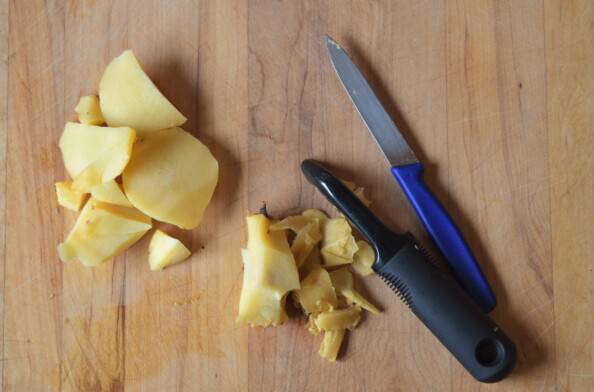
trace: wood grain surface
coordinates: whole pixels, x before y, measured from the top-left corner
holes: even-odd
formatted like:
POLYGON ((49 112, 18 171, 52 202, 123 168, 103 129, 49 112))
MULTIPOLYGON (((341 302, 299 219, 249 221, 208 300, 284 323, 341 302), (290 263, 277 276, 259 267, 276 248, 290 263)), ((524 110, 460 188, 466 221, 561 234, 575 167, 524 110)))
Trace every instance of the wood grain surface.
POLYGON ((2 391, 539 391, 594 391, 594 57, 594 2, 589 0, 273 1, 265 0, 135 1, 84 1, 0 0, 0 367, 2 391), (460 226, 499 298, 493 317, 517 343, 520 363, 511 377, 496 385, 482 385, 475 382, 377 277, 362 279, 362 290, 383 309, 382 315, 365 317, 359 329, 350 334, 337 364, 326 363, 318 355, 319 339, 311 337, 297 318, 275 329, 251 329, 235 324, 242 274, 239 250, 245 242, 244 216, 266 202, 270 213, 280 216, 311 207, 333 210, 299 173, 300 161, 312 157, 325 162, 339 174, 367 188, 376 213, 394 230, 409 230, 430 247, 430 241, 388 171, 385 162, 342 89, 327 58, 321 37, 330 33, 353 57, 426 166, 425 178, 460 226), (221 165, 220 182, 202 225, 192 232, 174 231, 194 252, 191 260, 159 273, 148 271, 146 238, 122 255, 96 269, 58 261, 55 245, 66 235, 76 215, 57 206, 52 184, 66 176, 56 142, 79 97, 96 91, 99 78, 110 58, 131 47, 162 91, 190 119, 184 127, 209 145, 221 165))

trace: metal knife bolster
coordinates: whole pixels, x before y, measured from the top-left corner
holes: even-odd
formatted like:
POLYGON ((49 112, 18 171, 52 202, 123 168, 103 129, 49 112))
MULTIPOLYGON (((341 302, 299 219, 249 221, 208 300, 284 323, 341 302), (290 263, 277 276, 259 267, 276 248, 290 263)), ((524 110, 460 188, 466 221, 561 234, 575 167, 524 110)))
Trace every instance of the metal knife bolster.
POLYGON ((511 372, 516 362, 516 349, 513 343, 495 323, 476 305, 451 276, 427 259, 415 241, 411 239, 404 247, 386 262, 378 261, 374 266, 374 270, 395 292, 412 311, 465 368, 473 377, 482 382, 497 382, 511 372))

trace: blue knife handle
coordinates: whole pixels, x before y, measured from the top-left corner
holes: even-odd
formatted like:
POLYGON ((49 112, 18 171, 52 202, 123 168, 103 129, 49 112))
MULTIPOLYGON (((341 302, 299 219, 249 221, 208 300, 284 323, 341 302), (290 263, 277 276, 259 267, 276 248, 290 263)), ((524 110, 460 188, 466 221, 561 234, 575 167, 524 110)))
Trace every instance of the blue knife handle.
POLYGON ((485 312, 490 312, 496 305, 496 298, 473 255, 457 227, 451 218, 422 180, 423 164, 418 163, 392 167, 392 172, 428 232, 435 242, 450 266, 457 280, 466 291, 485 312))

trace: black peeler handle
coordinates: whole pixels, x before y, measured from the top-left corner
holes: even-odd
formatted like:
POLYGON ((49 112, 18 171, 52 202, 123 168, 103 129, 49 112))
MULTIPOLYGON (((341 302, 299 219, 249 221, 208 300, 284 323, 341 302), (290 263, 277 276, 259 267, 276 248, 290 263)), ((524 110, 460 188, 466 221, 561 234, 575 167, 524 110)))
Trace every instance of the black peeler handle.
POLYGON ((357 228, 375 248, 377 258, 373 268, 401 298, 413 312, 467 370, 473 377, 482 382, 496 382, 508 375, 516 364, 516 349, 513 343, 505 334, 468 296, 451 276, 428 260, 418 244, 410 234, 400 235, 392 232, 341 182, 316 161, 307 160, 302 163, 301 168, 307 179, 323 193, 325 197, 350 219, 357 228))

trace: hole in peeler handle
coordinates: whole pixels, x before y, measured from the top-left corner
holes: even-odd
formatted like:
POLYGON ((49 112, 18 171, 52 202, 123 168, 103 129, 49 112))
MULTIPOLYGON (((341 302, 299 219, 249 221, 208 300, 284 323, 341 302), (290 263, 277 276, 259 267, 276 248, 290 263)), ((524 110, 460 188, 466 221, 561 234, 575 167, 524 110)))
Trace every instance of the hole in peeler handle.
POLYGON ((492 338, 487 338, 480 341, 477 346, 475 350, 475 358, 482 366, 489 367, 497 365, 503 360, 504 354, 504 348, 502 344, 496 340, 492 338))

